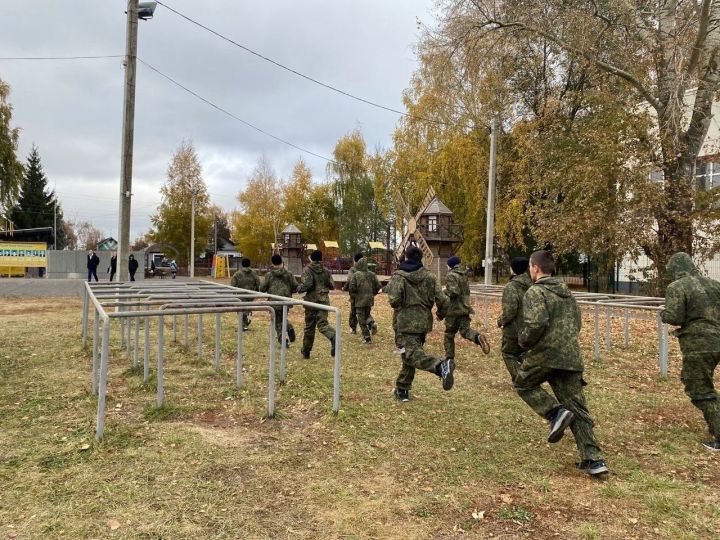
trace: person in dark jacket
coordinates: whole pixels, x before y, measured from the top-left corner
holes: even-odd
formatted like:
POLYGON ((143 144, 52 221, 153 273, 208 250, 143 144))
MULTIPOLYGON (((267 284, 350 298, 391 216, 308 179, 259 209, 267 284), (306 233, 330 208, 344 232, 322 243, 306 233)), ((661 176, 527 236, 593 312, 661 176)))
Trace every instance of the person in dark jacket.
POLYGON ((108 267, 107 272, 111 274, 110 275, 109 281, 111 281, 112 282, 117 271, 117 256, 116 252, 112 252, 112 254, 110 262, 110 266, 108 267))
POLYGON ((133 254, 129 254, 128 268, 130 279, 130 281, 136 281, 135 278, 136 271, 138 270, 139 264, 138 262, 135 258, 133 254))
POLYGON ((714 373, 720 361, 720 282, 700 275, 691 257, 687 253, 680 252, 671 256, 666 267, 669 277, 673 280, 666 289, 665 307, 661 313, 662 322, 680 327, 673 332, 678 339, 682 355, 682 368, 681 377, 687 394, 693 405, 701 411, 713 438, 702 445, 710 451, 720 451, 720 401, 713 383, 714 373))
MULTIPOLYGON (((241 262, 241 269, 234 274, 231 279, 231 286, 252 291, 258 291, 260 286, 260 280, 256 272, 250 267, 251 261, 247 258, 243 258, 241 262)), ((250 311, 243 311, 243 324, 244 330, 247 330, 251 322, 250 311)), ((243 301, 248 302, 252 302, 253 298, 244 298, 243 301)))
POLYGON ((354 303, 357 316, 356 319, 360 327, 365 344, 372 343, 371 333, 376 335, 377 331, 377 325, 371 314, 372 307, 374 306, 374 298, 380 290, 381 286, 376 275, 368 269, 367 260, 363 257, 356 262, 356 270, 351 277, 348 283, 348 290, 354 298, 354 303))
POLYGON ((442 291, 434 275, 422 265, 422 253, 417 246, 411 245, 406 249, 405 260, 393 275, 386 289, 390 306, 397 311, 396 323, 397 329, 397 339, 404 349, 402 356, 402 366, 396 381, 394 392, 396 399, 405 402, 409 401, 409 393, 417 368, 433 373, 441 378, 443 390, 450 390, 454 384, 454 374, 455 364, 453 359, 436 358, 425 353, 424 346, 427 334, 431 331, 433 326, 432 307, 437 306, 439 316, 443 317, 449 301, 442 291))
POLYGON ((515 389, 521 398, 539 415, 547 419, 551 424, 548 443, 557 443, 563 436, 565 430, 568 426, 573 433, 581 460, 577 465, 578 469, 593 476, 605 474, 608 470, 595 437, 593 421, 588 410, 583 390, 583 375, 584 367, 579 347, 578 336, 581 326, 581 314, 577 303, 564 282, 551 276, 555 268, 554 257, 547 250, 533 252, 529 261, 530 274, 533 284, 523 296, 523 323, 519 336, 519 345, 528 351, 525 359, 519 367, 514 383, 515 389), (546 382, 551 386, 554 397, 540 386, 546 382))
MULTIPOLYGON (((260 292, 268 293, 277 296, 292 298, 293 293, 296 292, 298 285, 293 275, 284 267, 282 257, 278 254, 274 254, 271 259, 273 267, 265 276, 264 280, 260 288, 260 292)), ((275 324, 277 339, 281 343, 282 335, 282 322, 283 310, 282 306, 275 306, 275 324)), ((287 335, 290 342, 294 342, 296 338, 294 327, 288 319, 287 324, 287 335)), ((288 306, 288 315, 291 308, 288 306)))
POLYGON ((532 285, 532 280, 527 272, 529 261, 524 256, 511 259, 511 277, 509 282, 503 290, 502 301, 502 312, 497 321, 498 327, 502 328, 502 343, 501 348, 502 356, 512 381, 516 379, 518 368, 521 363, 525 352, 518 342, 519 331, 522 326, 523 317, 522 304, 525 293, 532 285))
MULTIPOLYGON (((311 264, 304 269, 300 284, 297 290, 298 293, 305 293, 304 301, 320 304, 330 305, 329 292, 334 289, 334 282, 330 273, 322 264, 322 253, 318 250, 314 250, 310 256, 311 264)), ((314 342, 316 327, 331 343, 331 356, 335 356, 335 329, 328 324, 328 311, 305 307, 305 324, 301 354, 305 359, 309 359, 314 342)))
POLYGON ((99 258, 96 254, 94 250, 89 250, 87 257, 88 283, 92 281, 93 276, 98 283, 97 268, 100 262, 99 258))
POLYGON ((453 256, 448 259, 447 265, 449 270, 446 276, 445 287, 445 293, 449 299, 448 305, 445 315, 445 322, 444 345, 446 358, 455 358, 455 335, 459 332, 462 337, 480 346, 485 354, 490 354, 490 346, 485 336, 470 327, 471 321, 470 316, 473 312, 470 302, 470 291, 466 268, 460 267, 461 259, 457 256, 453 256))
POLYGON ((355 295, 349 291, 349 284, 353 274, 357 271, 356 265, 364 256, 362 252, 358 252, 353 259, 353 266, 348 270, 347 279, 341 290, 349 292, 350 306, 348 323, 352 334, 356 334, 358 322, 355 303, 355 295))

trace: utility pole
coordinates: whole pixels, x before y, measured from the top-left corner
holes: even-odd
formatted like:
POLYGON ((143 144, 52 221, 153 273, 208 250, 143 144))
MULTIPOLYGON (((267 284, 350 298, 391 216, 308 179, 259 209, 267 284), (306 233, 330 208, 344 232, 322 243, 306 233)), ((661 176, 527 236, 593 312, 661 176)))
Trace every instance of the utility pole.
POLYGON ((54 217, 53 238, 53 249, 57 251, 57 199, 55 199, 54 204, 54 217))
POLYGON ((121 168, 121 177, 119 203, 119 223, 118 227, 119 239, 117 250, 118 270, 118 282, 128 281, 128 266, 122 262, 130 243, 130 230, 133 150, 135 103, 137 46, 138 28, 138 8, 139 0, 127 0, 127 21, 124 94, 122 147, 121 168))
POLYGON ((189 274, 190 278, 194 278, 194 270, 195 250, 194 246, 195 236, 195 202, 196 190, 193 188, 191 191, 191 240, 190 253, 189 270, 189 274))
POLYGON ((486 245, 485 256, 484 281, 485 285, 490 285, 492 282, 494 231, 495 191, 497 137, 498 123, 497 116, 494 116, 491 123, 490 142, 490 156, 488 186, 488 203, 486 221, 486 245))

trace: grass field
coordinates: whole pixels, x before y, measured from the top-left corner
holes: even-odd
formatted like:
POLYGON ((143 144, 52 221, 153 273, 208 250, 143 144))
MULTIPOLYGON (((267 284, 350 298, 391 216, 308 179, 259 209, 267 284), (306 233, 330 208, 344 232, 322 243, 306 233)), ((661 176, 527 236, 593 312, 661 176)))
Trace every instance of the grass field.
MULTIPOLYGON (((277 390, 277 418, 265 419, 267 392, 267 319, 258 313, 246 335, 245 388, 234 390, 233 316, 224 318, 223 370, 214 373, 212 317, 208 317, 204 360, 170 342, 165 349, 166 407, 155 409, 155 379, 147 386, 120 349, 117 332, 113 333, 106 433, 102 443, 94 443, 95 398, 90 393, 90 355, 80 344, 81 301, 77 300, 0 300, 0 538, 589 538, 712 538, 720 534, 720 458, 699 446, 707 434, 700 414, 687 402, 678 379, 678 350, 672 339, 670 379, 658 378, 654 321, 633 321, 632 347, 604 352, 601 363, 591 363, 591 319, 586 319, 582 339, 587 366, 587 395, 612 475, 604 483, 575 472, 576 451, 571 435, 556 445, 546 445, 547 425, 514 395, 499 353, 500 331, 490 329, 493 352, 487 357, 469 342, 459 343, 455 389, 444 393, 437 377, 419 372, 409 403, 399 404, 391 395, 400 360, 394 354, 389 308, 381 295, 375 313, 381 329, 373 346, 361 345, 359 336, 343 335, 342 412, 331 415, 332 366, 327 339, 318 335, 311 361, 301 360, 297 343, 289 350, 288 383, 277 390)), ((427 343, 430 351, 441 354, 442 334, 438 328, 427 343)), ((296 307, 290 314, 301 338, 302 314, 296 307)), ((332 303, 346 309, 347 297, 337 294, 332 303)), ((619 344, 622 328, 618 325, 614 333, 619 344)))

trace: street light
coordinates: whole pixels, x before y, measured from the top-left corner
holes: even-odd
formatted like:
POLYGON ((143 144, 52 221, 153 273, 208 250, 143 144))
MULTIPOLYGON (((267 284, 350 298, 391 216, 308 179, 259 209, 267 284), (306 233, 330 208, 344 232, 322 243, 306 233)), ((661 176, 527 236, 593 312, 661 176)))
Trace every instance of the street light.
POLYGON ((132 184, 132 173, 134 126, 135 100, 138 18, 145 20, 153 17, 157 2, 138 2, 138 0, 128 0, 127 7, 127 19, 124 96, 120 194, 119 201, 119 216, 117 258, 121 262, 118 269, 118 282, 128 281, 128 265, 123 263, 125 250, 129 249, 130 241, 130 227, 132 184))

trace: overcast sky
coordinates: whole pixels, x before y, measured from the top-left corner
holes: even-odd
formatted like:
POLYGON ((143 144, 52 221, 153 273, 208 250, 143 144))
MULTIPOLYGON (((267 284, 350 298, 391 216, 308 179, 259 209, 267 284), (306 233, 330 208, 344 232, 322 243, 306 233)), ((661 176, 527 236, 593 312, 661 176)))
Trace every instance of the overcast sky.
MULTIPOLYGON (((255 0, 165 0, 166 4, 235 41, 321 81, 402 111, 401 95, 417 65, 413 50, 418 37, 417 20, 431 25, 433 0, 255 0)), ((13 125, 22 128, 19 155, 24 162, 32 144, 37 143, 50 186, 56 188, 67 219, 91 221, 108 235, 117 238, 117 227, 123 87, 122 58, 63 61, 0 61, 0 77, 12 86, 10 100, 14 108, 13 125)), ((330 91, 261 60, 158 6, 153 21, 140 21, 138 57, 209 100, 265 130, 323 156, 330 156, 338 138, 356 128, 361 129, 369 148, 389 146, 397 116, 330 91)), ((149 216, 160 202, 159 192, 170 159, 183 138, 192 140, 200 157, 212 201, 229 210, 236 207, 235 197, 263 153, 284 178, 301 154, 317 179, 325 178, 325 161, 294 150, 216 111, 138 63, 131 239, 149 229, 149 216)), ((125 53, 126 0, 26 0, 0 2, 0 57, 30 56, 121 55, 125 53)))

